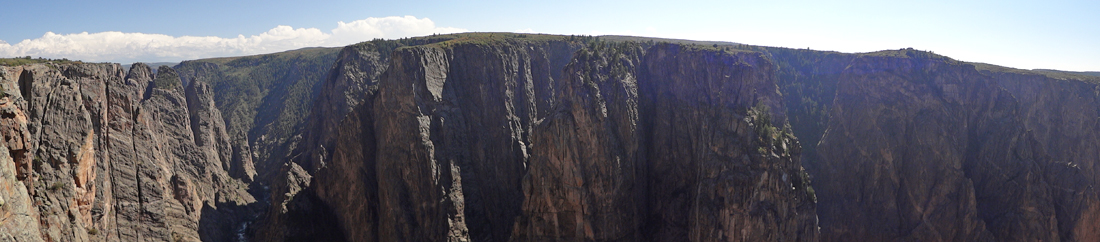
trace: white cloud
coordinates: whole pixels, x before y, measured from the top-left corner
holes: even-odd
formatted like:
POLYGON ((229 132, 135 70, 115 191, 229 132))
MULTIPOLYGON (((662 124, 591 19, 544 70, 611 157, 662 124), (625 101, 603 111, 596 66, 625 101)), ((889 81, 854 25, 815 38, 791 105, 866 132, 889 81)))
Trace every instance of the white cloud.
POLYGON ((427 18, 419 19, 412 16, 397 17, 392 15, 391 17, 375 18, 369 18, 346 23, 342 21, 338 22, 338 27, 331 31, 334 36, 326 42, 329 44, 335 46, 351 44, 376 38, 380 38, 391 39, 404 37, 463 32, 468 30, 458 28, 446 27, 437 27, 433 21, 427 18))
POLYGON ((249 36, 239 35, 234 38, 187 36, 178 37, 160 34, 110 32, 63 34, 48 32, 38 39, 27 39, 13 45, 0 40, 0 56, 7 57, 29 56, 53 58, 64 58, 97 62, 104 61, 126 63, 137 61, 177 61, 181 60, 223 56, 234 56, 269 53, 314 46, 342 46, 377 38, 392 39, 396 38, 468 31, 460 28, 438 27, 429 18, 403 17, 392 16, 379 18, 369 18, 348 23, 340 21, 337 27, 326 33, 316 28, 296 28, 281 25, 259 34, 249 36))

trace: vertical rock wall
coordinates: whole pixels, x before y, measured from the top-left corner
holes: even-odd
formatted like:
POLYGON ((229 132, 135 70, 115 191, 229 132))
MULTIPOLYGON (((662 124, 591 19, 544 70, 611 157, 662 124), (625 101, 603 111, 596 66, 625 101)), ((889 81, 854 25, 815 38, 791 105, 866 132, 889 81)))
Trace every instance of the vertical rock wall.
POLYGON ((202 91, 202 84, 192 83, 195 112, 189 112, 184 86, 171 68, 162 67, 155 78, 150 67, 140 64, 134 65, 128 74, 115 64, 39 64, 3 68, 1 85, 5 85, 3 131, 7 156, 13 166, 12 175, 24 189, 11 189, 7 199, 30 199, 9 208, 20 209, 13 226, 29 226, 25 221, 32 220, 39 226, 24 227, 11 235, 18 240, 75 241, 94 241, 199 240, 199 212, 203 207, 230 202, 245 204, 254 201, 244 189, 244 184, 228 176, 226 169, 230 150, 218 110, 211 108, 210 93, 202 91))
MULTIPOLYGON (((304 202, 314 195, 324 202, 311 212, 336 218, 346 239, 358 241, 542 241, 575 240, 618 241, 685 239, 702 240, 718 239, 811 240, 817 239, 813 200, 799 165, 797 142, 784 130, 785 118, 770 63, 759 53, 667 45, 647 46, 600 43, 584 48, 582 42, 509 39, 490 39, 487 43, 478 41, 435 44, 396 49, 378 82, 360 106, 341 117, 331 142, 321 141, 306 164, 313 172, 311 187, 296 193, 299 198, 276 198, 273 202, 304 202), (687 152, 698 155, 686 160, 672 156, 670 152, 687 152)), ((363 69, 363 61, 351 58, 345 68, 363 69)), ((267 222, 290 216, 291 205, 282 211, 267 222)), ((330 77, 335 83, 348 77, 347 70, 330 77)))

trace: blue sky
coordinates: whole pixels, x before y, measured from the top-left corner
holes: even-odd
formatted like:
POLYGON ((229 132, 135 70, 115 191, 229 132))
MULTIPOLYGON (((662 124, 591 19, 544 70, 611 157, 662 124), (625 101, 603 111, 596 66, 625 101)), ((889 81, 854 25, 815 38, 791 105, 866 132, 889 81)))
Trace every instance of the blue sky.
POLYGON ((728 41, 757 45, 858 52, 911 47, 931 51, 965 61, 983 62, 1026 69, 1045 68, 1079 71, 1100 71, 1100 1, 925 1, 906 3, 879 1, 545 1, 534 2, 500 1, 188 1, 6 1, 0 21, 0 56, 36 56, 117 62, 148 61, 177 61, 186 59, 266 53, 311 46, 341 46, 378 37, 391 39, 439 32, 492 31, 516 31, 561 34, 620 34, 687 39, 728 41))

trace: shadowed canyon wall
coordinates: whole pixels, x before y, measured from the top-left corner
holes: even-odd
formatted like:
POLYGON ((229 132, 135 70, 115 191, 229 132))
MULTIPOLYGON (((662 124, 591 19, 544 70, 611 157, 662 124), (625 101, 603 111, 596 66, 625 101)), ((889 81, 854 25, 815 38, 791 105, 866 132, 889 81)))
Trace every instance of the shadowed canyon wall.
POLYGON ((350 240, 367 241, 473 240, 478 241, 530 240, 535 241, 577 240, 632 241, 647 238, 713 240, 743 239, 816 240, 817 233, 813 199, 799 161, 797 140, 782 128, 786 121, 771 64, 758 52, 699 48, 677 45, 649 45, 570 41, 560 36, 547 39, 498 38, 462 40, 396 49, 385 67, 358 56, 331 77, 332 85, 348 85, 350 70, 387 68, 376 80, 359 80, 352 89, 373 90, 364 98, 345 102, 365 103, 345 114, 337 127, 342 131, 323 139, 289 170, 304 169, 314 171, 307 189, 292 189, 294 198, 278 195, 267 223, 256 232, 264 241, 303 237, 292 232, 311 233, 273 221, 285 221, 295 213, 296 203, 324 203, 313 211, 297 211, 324 217, 350 240))

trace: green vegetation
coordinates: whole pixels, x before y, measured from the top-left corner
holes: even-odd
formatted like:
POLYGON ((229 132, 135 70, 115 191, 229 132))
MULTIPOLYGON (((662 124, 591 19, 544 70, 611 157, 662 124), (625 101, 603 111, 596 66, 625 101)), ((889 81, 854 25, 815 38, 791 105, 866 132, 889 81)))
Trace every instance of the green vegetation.
POLYGON ((843 71, 855 56, 851 54, 803 49, 798 49, 752 46, 745 45, 731 45, 730 48, 762 52, 776 67, 776 83, 783 96, 788 122, 791 126, 791 130, 799 139, 803 145, 802 160, 804 166, 812 166, 819 158, 816 149, 816 145, 826 130, 829 118, 829 109, 836 92, 837 84, 843 71))
POLYGON ((1035 69, 1030 72, 1039 73, 1045 75, 1052 78, 1064 80, 1070 79, 1085 80, 1100 80, 1100 72, 1077 72, 1056 70, 1044 69, 1035 69))
MULTIPOLYGON (((1073 73, 1082 75, 1095 76, 1100 77, 1100 72, 1073 72, 1073 73)), ((1037 70, 1040 71, 1042 70, 1037 70)))
POLYGON ((161 68, 158 72, 154 81, 154 87, 162 89, 175 90, 181 88, 182 83, 179 79, 179 75, 171 69, 165 68, 161 68))
POLYGON ((1019 69, 982 63, 967 63, 973 65, 974 65, 977 70, 988 73, 1007 73, 1025 75, 1039 75, 1058 80, 1078 80, 1093 83, 1100 83, 1100 73, 1094 72, 1075 72, 1043 69, 1029 70, 1019 69))
MULTIPOLYGON (((251 143, 264 136, 267 141, 282 145, 300 130, 320 89, 320 85, 327 76, 341 48, 308 48, 271 54, 224 58, 203 59, 182 62, 174 68, 186 83, 197 80, 209 84, 214 93, 215 106, 221 111, 230 136, 246 133, 251 143)), ((277 157, 288 151, 284 150, 264 150, 263 154, 277 157)), ((273 147, 252 147, 256 149, 273 147)))
MULTIPOLYGON (((609 35, 611 36, 601 36, 595 37, 607 41, 633 41, 639 43, 668 43, 688 45, 695 45, 710 46, 714 48, 736 46, 740 44, 731 42, 709 41, 701 41, 678 39, 654 38, 645 37, 625 36, 609 35)), ((643 47, 647 47, 651 45, 643 45, 643 47)))
POLYGON ((796 184, 796 188, 800 188, 805 189, 805 191, 809 196, 815 204, 817 201, 816 193, 814 189, 811 184, 811 179, 809 173, 804 169, 800 169, 799 172, 798 179, 795 184, 796 184))
MULTIPOLYGON (((782 128, 776 126, 772 122, 768 106, 758 103, 756 106, 748 110, 748 115, 752 122, 753 128, 757 135, 757 154, 766 156, 773 153, 782 157, 792 156, 789 146, 793 145, 797 145, 795 136, 788 132, 789 126, 782 128), (779 147, 788 147, 786 150, 779 147)), ((811 177, 802 166, 795 166, 798 170, 798 174, 793 177, 792 184, 796 190, 802 190, 815 202, 817 203, 816 194, 811 184, 811 177)))
POLYGON ((906 49, 892 50, 885 50, 873 52, 859 54, 860 56, 877 57, 911 58, 929 60, 938 60, 948 62, 956 62, 955 60, 948 57, 936 54, 934 52, 917 50, 912 48, 904 48, 906 49))
POLYGON ((428 36, 424 37, 394 40, 399 41, 406 46, 414 46, 423 45, 437 47, 449 48, 458 45, 481 45, 504 44, 533 43, 543 43, 553 41, 562 41, 572 43, 586 43, 594 41, 599 41, 600 37, 590 36, 582 36, 572 35, 568 36, 560 35, 534 34, 525 34, 494 32, 484 32, 482 33, 465 33, 428 36))
POLYGON ((625 42, 615 42, 601 41, 597 39, 592 40, 587 42, 586 48, 575 53, 577 59, 585 59, 597 57, 611 57, 613 58, 620 57, 627 54, 637 55, 641 55, 641 48, 638 43, 629 41, 625 42))
POLYGON ((638 63, 644 52, 637 42, 615 42, 597 41, 593 40, 588 42, 587 47, 576 51, 573 58, 575 60, 568 65, 575 69, 579 69, 581 73, 589 75, 584 80, 590 91, 599 93, 601 82, 612 80, 621 80, 635 75, 634 70, 634 64, 638 63))
POLYGON ((58 59, 51 59, 39 57, 37 58, 31 58, 30 56, 26 56, 21 58, 0 58, 0 66, 15 66, 31 64, 46 63, 66 64, 75 63, 84 63, 80 61, 73 61, 66 58, 58 59))
POLYGON ((86 230, 89 235, 98 235, 99 232, 98 229, 94 228, 87 228, 87 230, 86 230))
POLYGON ((312 48, 265 55, 228 58, 204 59, 184 62, 176 67, 181 76, 188 81, 196 80, 208 83, 215 92, 215 104, 222 112, 228 127, 233 134, 242 131, 254 134, 252 128, 276 123, 280 132, 290 132, 292 127, 282 127, 282 124, 298 124, 308 113, 308 108, 318 89, 317 84, 325 77, 336 58, 339 48, 312 48), (261 113, 271 113, 260 117, 261 113))
POLYGON ((60 181, 57 181, 47 188, 50 190, 55 191, 59 190, 65 186, 65 184, 64 183, 60 181))
POLYGON ((748 110, 748 116, 752 119, 752 123, 756 133, 758 136, 758 141, 765 146, 775 147, 779 145, 787 135, 785 130, 777 127, 773 123, 771 119, 770 108, 762 103, 758 103, 756 106, 748 110))

